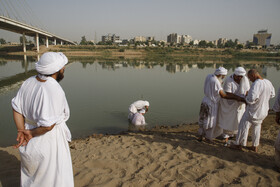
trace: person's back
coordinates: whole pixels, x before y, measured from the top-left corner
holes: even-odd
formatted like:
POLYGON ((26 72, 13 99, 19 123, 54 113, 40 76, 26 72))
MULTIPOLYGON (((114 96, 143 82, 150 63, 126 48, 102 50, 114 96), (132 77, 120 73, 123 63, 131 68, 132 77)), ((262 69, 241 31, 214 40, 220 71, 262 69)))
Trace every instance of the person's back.
POLYGON ((246 96, 246 100, 248 104, 247 109, 252 119, 258 120, 262 120, 267 116, 269 108, 269 102, 270 98, 274 97, 275 93, 274 88, 270 81, 266 79, 257 79, 252 85, 251 89, 250 89, 247 98, 246 96))
POLYGON ((206 78, 204 84, 204 92, 205 96, 209 99, 214 103, 217 103, 220 99, 219 91, 222 89, 221 84, 218 79, 214 74, 209 74, 206 78))
POLYGON ((13 108, 17 108, 18 112, 22 113, 26 120, 26 124, 31 123, 28 129, 36 127, 45 126, 49 126, 53 125, 55 120, 57 122, 63 120, 67 120, 69 116, 69 111, 65 111, 65 108, 68 109, 68 105, 65 96, 64 92, 58 82, 49 76, 45 82, 41 82, 37 80, 35 76, 33 76, 26 80, 23 84, 19 92, 19 96, 15 98, 16 100, 12 101, 13 108), (20 107, 14 106, 19 101, 15 101, 18 100, 23 100, 26 102, 22 103, 20 107), (61 119, 57 119, 57 116, 60 116, 61 119), (33 125, 36 124, 36 126, 33 125))

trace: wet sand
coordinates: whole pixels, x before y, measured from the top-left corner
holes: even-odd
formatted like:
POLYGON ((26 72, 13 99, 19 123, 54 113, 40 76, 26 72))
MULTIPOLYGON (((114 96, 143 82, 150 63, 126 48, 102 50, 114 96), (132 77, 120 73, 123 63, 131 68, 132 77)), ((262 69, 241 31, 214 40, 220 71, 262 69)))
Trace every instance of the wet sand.
MULTIPOLYGON (((126 132, 116 135, 93 135, 85 139, 75 140, 70 143, 74 174, 75 186, 181 186, 279 186, 280 182, 280 174, 274 168, 274 142, 280 128, 274 121, 274 115, 270 114, 265 120, 262 127, 262 133, 258 154, 247 150, 241 151, 233 150, 224 146, 223 140, 216 139, 213 145, 203 142, 196 141, 197 124, 185 124, 169 127, 157 127, 149 131, 133 132, 126 132)), ((5 148, 0 148, 0 163, 1 167, 0 176, 0 186, 18 186, 20 178, 20 157, 18 151, 9 146, 5 148)), ((249 136, 248 145, 251 145, 251 140, 249 136)))

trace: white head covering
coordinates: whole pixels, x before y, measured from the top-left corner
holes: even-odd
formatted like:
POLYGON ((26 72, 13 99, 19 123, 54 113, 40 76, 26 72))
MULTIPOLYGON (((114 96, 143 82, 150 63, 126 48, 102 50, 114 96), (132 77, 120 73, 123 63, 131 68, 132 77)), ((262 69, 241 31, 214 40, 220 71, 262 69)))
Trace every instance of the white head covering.
POLYGON ((139 112, 139 113, 144 114, 145 114, 146 110, 145 109, 141 109, 139 112))
POLYGON ((145 106, 149 106, 149 102, 147 101, 145 101, 145 106))
POLYGON ((235 75, 240 76, 245 76, 246 74, 246 70, 242 67, 237 67, 234 72, 235 75))
POLYGON ((227 71, 229 71, 223 67, 219 67, 219 68, 215 70, 214 74, 217 75, 227 75, 227 71))
POLYGON ((63 53, 59 52, 47 52, 43 54, 40 59, 36 64, 35 62, 35 67, 37 72, 43 75, 50 75, 57 72, 61 69, 68 63, 68 59, 67 58, 63 53))

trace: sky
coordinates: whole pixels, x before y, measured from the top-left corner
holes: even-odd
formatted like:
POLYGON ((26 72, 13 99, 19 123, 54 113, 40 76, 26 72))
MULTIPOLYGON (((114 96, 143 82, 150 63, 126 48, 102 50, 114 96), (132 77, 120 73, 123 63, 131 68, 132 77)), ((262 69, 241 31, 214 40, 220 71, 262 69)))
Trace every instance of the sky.
MULTIPOLYGON (((102 35, 115 34, 122 39, 131 39, 137 36, 154 36, 156 40, 167 40, 167 36, 171 33, 176 33, 182 35, 190 35, 194 39, 213 41, 220 38, 237 39, 242 42, 253 39, 253 34, 262 29, 268 29, 268 33, 272 33, 271 44, 280 44, 280 0, 171 0, 85 0, 0 0, 0 15, 7 14, 3 8, 8 1, 13 2, 14 10, 18 10, 13 14, 18 16, 19 20, 23 20, 27 23, 37 26, 57 35, 68 39, 74 41, 80 42, 83 35, 88 40, 94 40, 96 35, 97 41, 100 41, 102 35)), ((0 29, 0 38, 4 38, 7 41, 18 42, 20 35, 5 31, 0 29)), ((9 17, 14 17, 11 11, 9 17)))

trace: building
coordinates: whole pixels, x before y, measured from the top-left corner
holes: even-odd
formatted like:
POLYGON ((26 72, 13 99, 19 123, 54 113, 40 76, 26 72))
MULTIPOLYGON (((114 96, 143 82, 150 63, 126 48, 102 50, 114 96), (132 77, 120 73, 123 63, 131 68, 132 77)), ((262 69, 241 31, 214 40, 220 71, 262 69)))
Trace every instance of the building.
POLYGON ((181 36, 180 36, 176 33, 171 33, 173 34, 169 34, 167 37, 167 42, 169 43, 173 43, 178 44, 176 43, 181 43, 181 36))
POLYGON ((253 35, 253 42, 255 45, 259 45, 263 47, 268 47, 270 46, 271 38, 272 34, 271 33, 267 33, 267 30, 261 30, 259 31, 258 32, 258 33, 253 35))
POLYGON ((148 41, 154 41, 155 39, 155 37, 149 36, 145 39, 148 41))
POLYGON ((146 37, 142 36, 137 36, 134 38, 134 42, 146 42, 146 37))
POLYGON ((116 43, 116 41, 120 41, 120 36, 116 36, 115 34, 111 35, 112 34, 107 34, 109 35, 102 36, 101 40, 102 38, 102 42, 105 42, 103 43, 108 42, 116 43))
POLYGON ((188 44, 192 41, 192 37, 189 35, 182 35, 181 43, 184 44, 188 44))

